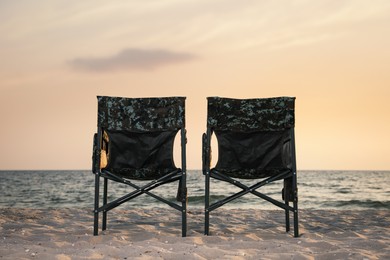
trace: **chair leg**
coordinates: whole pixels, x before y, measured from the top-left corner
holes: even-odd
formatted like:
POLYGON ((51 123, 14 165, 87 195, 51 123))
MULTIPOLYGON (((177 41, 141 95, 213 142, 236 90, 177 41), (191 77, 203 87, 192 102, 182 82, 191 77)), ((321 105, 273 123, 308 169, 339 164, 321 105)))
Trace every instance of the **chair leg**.
POLYGON ((98 212, 99 204, 99 186, 100 178, 98 174, 96 174, 95 177, 95 192, 94 209, 94 228, 93 235, 96 236, 98 235, 98 224, 99 216, 98 212))
POLYGON ((205 228, 204 233, 205 235, 209 235, 209 201, 210 183, 210 177, 208 172, 206 172, 205 177, 205 228))
MULTIPOLYGON (((287 209, 285 209, 285 214, 286 228, 286 232, 289 232, 290 230, 290 221, 289 210, 287 209)), ((287 199, 285 202, 286 207, 287 206, 289 206, 289 202, 287 199)))
POLYGON ((182 216, 182 237, 186 237, 187 229, 187 224, 186 209, 183 209, 182 216))
MULTIPOLYGON (((103 197, 103 205, 106 205, 107 203, 107 199, 108 183, 108 179, 106 178, 104 178, 104 182, 103 197)), ((106 230, 107 226, 107 211, 103 211, 102 227, 102 231, 106 230)))
POLYGON ((294 212, 294 237, 298 237, 299 236, 298 223, 298 192, 297 183, 296 172, 294 172, 293 179, 294 198, 293 204, 294 212))
POLYGON ((182 178, 182 185, 181 189, 182 197, 182 237, 186 237, 187 229, 187 196, 186 179, 186 175, 187 174, 183 173, 182 178))
POLYGON ((295 198, 294 203, 294 237, 298 237, 299 236, 298 223, 298 213, 297 198, 295 198))

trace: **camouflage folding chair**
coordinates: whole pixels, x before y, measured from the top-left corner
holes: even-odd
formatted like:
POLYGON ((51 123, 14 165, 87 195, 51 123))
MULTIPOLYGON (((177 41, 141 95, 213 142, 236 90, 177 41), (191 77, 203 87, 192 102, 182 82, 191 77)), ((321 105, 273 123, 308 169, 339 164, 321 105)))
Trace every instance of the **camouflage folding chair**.
POLYGON ((234 99, 215 97, 208 97, 207 131, 203 136, 203 173, 205 177, 205 235, 209 235, 209 218, 211 212, 225 204, 250 193, 275 205, 285 210, 286 232, 290 231, 290 211, 294 212, 294 237, 298 236, 298 220, 297 187, 295 148, 294 123, 295 118, 294 111, 295 97, 285 97, 258 99, 234 99), (210 204, 210 178, 229 183, 239 188, 240 191, 210 204), (257 190, 263 186, 283 179, 282 200, 277 200, 257 190), (210 145, 213 132, 216 136, 218 144, 218 160, 214 168, 210 169, 211 151, 210 145), (259 179, 253 185, 247 186, 237 179, 259 179), (293 206, 289 206, 289 202, 293 202, 293 206))
POLYGON ((102 230, 106 230, 107 222, 107 212, 116 207, 143 194, 148 195, 168 205, 181 212, 182 218, 182 237, 186 236, 186 199, 187 195, 186 184, 186 141, 185 118, 185 97, 147 98, 129 98, 98 96, 98 127, 97 132, 94 136, 93 171, 95 177, 94 235, 98 235, 99 212, 103 213, 102 230), (179 204, 150 192, 156 187, 179 180, 179 187, 177 199, 179 204), (110 202, 107 201, 108 185, 108 180, 125 184, 131 187, 133 191, 110 202), (180 129, 181 135, 181 168, 176 167, 173 159, 174 139, 180 129), (99 207, 100 177, 104 179, 103 196, 103 205, 99 207), (136 184, 133 180, 142 181, 149 181, 144 185, 136 184))

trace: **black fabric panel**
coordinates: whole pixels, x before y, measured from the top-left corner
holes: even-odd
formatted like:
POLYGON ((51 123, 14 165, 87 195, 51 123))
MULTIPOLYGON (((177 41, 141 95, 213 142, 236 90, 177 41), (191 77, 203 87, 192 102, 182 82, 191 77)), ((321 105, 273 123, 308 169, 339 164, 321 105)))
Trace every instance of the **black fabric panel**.
POLYGON ((127 175, 132 173, 136 176, 126 176, 136 179, 142 179, 145 177, 149 179, 156 177, 162 177, 160 175, 176 169, 173 159, 173 144, 177 131, 170 131, 143 133, 138 132, 118 131, 107 131, 109 138, 109 160, 106 169, 119 173, 123 172, 127 175), (140 173, 148 173, 148 176, 141 176, 140 173))
POLYGON ((218 151, 219 149, 218 161, 215 169, 232 177, 243 178, 256 178, 269 176, 291 168, 291 156, 289 150, 289 141, 290 139, 289 130, 284 131, 239 132, 221 131, 215 131, 218 141, 218 151))

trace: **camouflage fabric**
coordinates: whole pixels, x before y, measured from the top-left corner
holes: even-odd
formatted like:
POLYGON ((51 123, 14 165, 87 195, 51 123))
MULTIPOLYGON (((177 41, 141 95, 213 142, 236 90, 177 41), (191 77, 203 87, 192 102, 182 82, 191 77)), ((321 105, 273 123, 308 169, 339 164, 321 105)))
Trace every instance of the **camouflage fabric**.
POLYGON ((235 99, 215 97, 208 97, 208 111, 207 126, 213 129, 236 131, 242 132, 251 131, 278 131, 294 127, 295 120, 294 115, 294 111, 295 97, 284 97, 257 99, 235 99))
POLYGON ((121 130, 138 131, 142 132, 147 131, 161 131, 178 129, 185 126, 185 97, 146 98, 130 98, 116 97, 98 96, 98 126, 110 130, 121 130))

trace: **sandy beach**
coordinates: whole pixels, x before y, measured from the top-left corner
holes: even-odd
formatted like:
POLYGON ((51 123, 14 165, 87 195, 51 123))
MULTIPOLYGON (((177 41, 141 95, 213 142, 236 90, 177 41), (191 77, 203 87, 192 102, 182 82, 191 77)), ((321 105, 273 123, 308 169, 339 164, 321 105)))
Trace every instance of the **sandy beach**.
POLYGON ((203 215, 201 209, 191 209, 188 214, 188 236, 182 239, 180 216, 177 211, 165 208, 126 210, 117 209, 109 213, 108 229, 97 236, 92 235, 93 216, 89 209, 53 209, 49 210, 4 208, 0 210, 0 259, 57 259, 61 260, 74 259, 390 259, 390 210, 340 211, 317 211, 300 210, 300 238, 294 238, 292 234, 284 232, 284 215, 282 211, 245 210, 235 209, 215 211, 211 216, 210 236, 203 236, 203 215))

